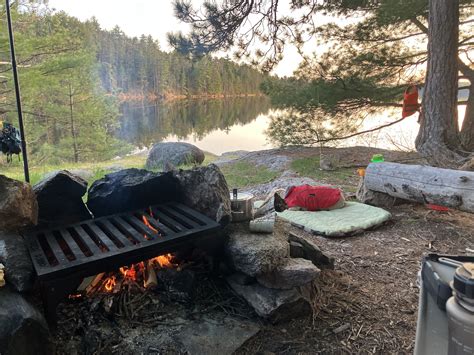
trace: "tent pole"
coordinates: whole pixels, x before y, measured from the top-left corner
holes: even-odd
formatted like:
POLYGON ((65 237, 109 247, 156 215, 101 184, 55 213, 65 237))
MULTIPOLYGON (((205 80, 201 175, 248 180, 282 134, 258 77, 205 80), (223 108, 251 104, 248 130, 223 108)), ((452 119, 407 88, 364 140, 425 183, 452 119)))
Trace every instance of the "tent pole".
POLYGON ((12 68, 15 90, 16 101, 18 116, 21 139, 21 143, 23 160, 25 181, 30 182, 28 162, 24 128, 22 111, 21 102, 20 89, 18 77, 17 66, 14 45, 14 40, 10 10, 10 5, 9 0, 5 0, 6 4, 6 11, 8 27, 9 38, 11 58, 12 68))

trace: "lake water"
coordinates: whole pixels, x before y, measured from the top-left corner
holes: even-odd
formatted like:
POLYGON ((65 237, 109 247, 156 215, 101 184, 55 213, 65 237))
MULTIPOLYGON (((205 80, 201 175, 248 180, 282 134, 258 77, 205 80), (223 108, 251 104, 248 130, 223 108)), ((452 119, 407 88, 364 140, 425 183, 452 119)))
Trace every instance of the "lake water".
MULTIPOLYGON (((119 137, 139 148, 148 147, 157 142, 181 141, 191 143, 206 151, 219 155, 225 152, 239 150, 260 150, 275 147, 275 143, 270 141, 266 133, 267 129, 271 123, 270 115, 279 113, 277 109, 272 108, 269 99, 262 97, 248 97, 244 98, 204 100, 180 100, 168 102, 130 102, 122 105, 121 128, 119 132, 119 137)), ((395 125, 376 132, 341 142, 340 146, 348 146, 359 145, 391 149, 412 150, 419 126, 417 121, 418 113, 395 125)), ((388 110, 380 114, 367 117, 361 125, 359 130, 366 130, 398 119, 401 115, 401 109, 394 111, 388 110)), ((463 117, 465 106, 459 106, 460 117, 463 117)))

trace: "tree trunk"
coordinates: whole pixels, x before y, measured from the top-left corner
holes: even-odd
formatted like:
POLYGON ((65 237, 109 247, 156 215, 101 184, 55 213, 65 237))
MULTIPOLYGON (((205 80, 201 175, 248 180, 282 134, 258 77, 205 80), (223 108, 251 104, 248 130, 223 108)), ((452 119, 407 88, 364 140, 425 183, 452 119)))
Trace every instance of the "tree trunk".
POLYGON ((74 116, 73 111, 74 113, 74 101, 72 89, 71 84, 69 84, 69 98, 70 114, 71 134, 73 140, 73 144, 74 162, 77 163, 79 159, 78 149, 77 145, 76 134, 75 123, 74 116))
POLYGON ((422 113, 420 123, 420 129, 416 141, 417 150, 424 155, 431 164, 438 166, 457 166, 461 157, 454 151, 460 147, 459 131, 457 119, 458 55, 459 15, 459 0, 429 0, 428 35, 428 54, 427 71, 422 106, 422 113))
POLYGON ((470 90, 469 88, 469 93, 464 119, 461 130, 461 140, 463 149, 470 152, 474 152, 474 90, 471 88, 474 87, 474 83, 472 81, 470 90))

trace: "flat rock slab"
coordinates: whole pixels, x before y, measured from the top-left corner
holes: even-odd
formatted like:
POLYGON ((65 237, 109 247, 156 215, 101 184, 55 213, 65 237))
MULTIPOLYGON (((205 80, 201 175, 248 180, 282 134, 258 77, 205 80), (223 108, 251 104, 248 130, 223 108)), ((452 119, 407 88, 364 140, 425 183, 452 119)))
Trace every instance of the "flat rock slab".
POLYGON ((310 232, 330 237, 338 237, 352 235, 365 230, 378 226, 391 219, 391 214, 383 209, 356 202, 346 202, 346 206, 339 209, 328 211, 292 211, 288 210, 278 213, 278 217, 283 219, 298 227, 310 232))
POLYGON ((303 315, 307 315, 311 313, 311 308, 308 302, 297 289, 285 290, 270 289, 262 286, 257 283, 250 285, 241 285, 235 282, 231 279, 227 279, 228 283, 237 294, 244 298, 257 314, 273 323, 290 320, 303 315))
POLYGON ((244 273, 250 276, 256 276, 260 274, 270 272, 284 263, 289 254, 289 243, 283 239, 277 237, 273 234, 260 234, 241 231, 235 231, 230 234, 229 239, 225 247, 226 252, 232 265, 236 270, 244 273))
POLYGON ((16 231, 21 228, 36 225, 38 217, 38 206, 35 194, 32 188, 29 184, 9 178, 3 175, 0 175, 0 230, 16 231))
POLYGON ((182 328, 178 334, 174 336, 178 342, 182 343, 188 354, 192 355, 213 354, 232 354, 249 339, 258 333, 260 329, 258 325, 252 322, 239 320, 228 317, 222 320, 205 319, 198 321, 190 322, 182 328))
POLYGON ((316 266, 321 269, 334 269, 334 258, 328 255, 321 250, 314 242, 294 233, 289 233, 290 251, 291 257, 298 258, 303 258, 309 260, 316 266))
POLYGON ((298 258, 288 258, 284 264, 271 272, 262 274, 257 276, 257 281, 262 285, 268 288, 277 289, 289 290, 299 286, 303 286, 311 282, 317 278, 320 272, 320 270, 309 260, 298 258))

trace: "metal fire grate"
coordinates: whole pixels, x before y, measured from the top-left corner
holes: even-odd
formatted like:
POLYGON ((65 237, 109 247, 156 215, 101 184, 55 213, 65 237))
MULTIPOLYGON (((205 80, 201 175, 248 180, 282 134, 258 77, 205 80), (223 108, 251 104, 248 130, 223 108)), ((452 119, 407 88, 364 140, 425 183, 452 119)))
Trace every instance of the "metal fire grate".
POLYGON ((32 232, 24 235, 42 290, 43 301, 49 320, 55 320, 55 309, 59 301, 74 289, 82 278, 102 272, 113 271, 124 265, 128 265, 174 251, 182 244, 192 246, 194 242, 220 229, 220 225, 213 220, 181 204, 173 202, 154 206, 133 212, 98 218, 62 228, 32 232))

